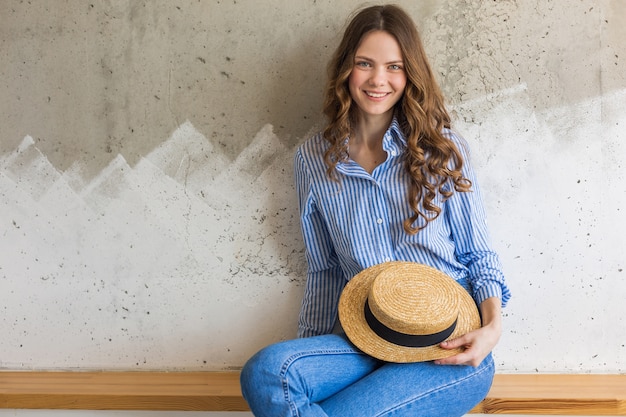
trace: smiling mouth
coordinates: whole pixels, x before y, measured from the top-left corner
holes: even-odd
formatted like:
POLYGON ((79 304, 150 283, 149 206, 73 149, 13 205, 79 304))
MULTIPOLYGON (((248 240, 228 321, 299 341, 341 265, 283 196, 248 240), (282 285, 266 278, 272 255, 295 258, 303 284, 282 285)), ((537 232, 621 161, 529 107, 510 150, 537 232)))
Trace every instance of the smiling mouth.
POLYGON ((365 91, 365 94, 370 97, 375 98, 382 98, 386 96, 391 93, 377 93, 373 92, 365 91))

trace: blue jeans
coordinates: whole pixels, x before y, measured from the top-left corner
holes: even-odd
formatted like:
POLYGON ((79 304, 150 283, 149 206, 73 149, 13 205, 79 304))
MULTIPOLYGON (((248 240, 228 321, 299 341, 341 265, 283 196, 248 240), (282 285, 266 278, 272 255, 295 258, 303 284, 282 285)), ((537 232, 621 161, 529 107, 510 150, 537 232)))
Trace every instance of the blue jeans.
POLYGON ((431 362, 401 364, 382 362, 360 352, 342 335, 333 334, 287 341, 268 346, 252 357, 244 366, 241 376, 242 392, 255 417, 405 417, 448 417, 463 416, 485 397, 492 383, 494 372, 494 363, 490 354, 479 367, 435 365, 431 362))

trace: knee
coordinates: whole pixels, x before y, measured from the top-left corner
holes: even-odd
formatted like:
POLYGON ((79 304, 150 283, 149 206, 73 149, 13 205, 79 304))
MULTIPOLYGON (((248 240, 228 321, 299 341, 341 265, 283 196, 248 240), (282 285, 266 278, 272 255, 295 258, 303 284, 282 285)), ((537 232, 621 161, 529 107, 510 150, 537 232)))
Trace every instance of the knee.
POLYGON ((322 351, 335 350, 344 351, 349 348, 345 339, 335 335, 327 335, 313 338, 305 338, 289 340, 270 345, 262 349, 249 359, 244 366, 241 373, 241 387, 245 399, 249 394, 258 395, 262 393, 272 394, 283 390, 283 384, 286 379, 298 380, 298 368, 295 364, 303 358, 322 351))
POLYGON ((263 368, 265 367, 264 362, 262 358, 261 352, 257 353, 248 360, 244 365, 241 371, 240 378, 240 383, 242 391, 243 396, 247 399, 251 390, 254 388, 258 388, 260 384, 254 382, 259 380, 259 375, 263 373, 263 368))
POLYGON ((262 388, 267 388, 281 382, 281 374, 282 368, 285 362, 282 351, 278 345, 271 345, 264 348, 251 357, 244 365, 241 372, 240 381, 243 395, 246 399, 252 391, 257 391, 262 388))

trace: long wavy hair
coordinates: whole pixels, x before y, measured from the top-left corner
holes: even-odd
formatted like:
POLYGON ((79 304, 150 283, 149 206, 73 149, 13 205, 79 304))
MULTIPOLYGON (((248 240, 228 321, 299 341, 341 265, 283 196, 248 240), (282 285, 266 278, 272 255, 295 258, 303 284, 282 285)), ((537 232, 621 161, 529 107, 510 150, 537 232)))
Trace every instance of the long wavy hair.
POLYGON ((409 203, 413 214, 404 221, 404 229, 411 234, 417 233, 440 214, 441 210, 434 201, 439 192, 444 202, 454 192, 444 185, 451 181, 456 192, 470 192, 471 182, 461 174, 463 163, 462 155, 452 141, 442 135, 442 128, 450 128, 450 117, 445 107, 442 93, 434 77, 414 21, 400 7, 393 5, 370 6, 355 14, 346 28, 342 40, 328 64, 328 75, 323 110, 329 121, 322 135, 331 144, 324 156, 329 177, 337 180, 336 165, 348 158, 346 138, 350 136, 360 113, 349 92, 348 80, 354 65, 354 58, 363 36, 373 31, 384 31, 394 36, 401 49, 407 81, 403 96, 395 106, 394 111, 407 142, 405 158, 406 168, 410 176, 409 203))

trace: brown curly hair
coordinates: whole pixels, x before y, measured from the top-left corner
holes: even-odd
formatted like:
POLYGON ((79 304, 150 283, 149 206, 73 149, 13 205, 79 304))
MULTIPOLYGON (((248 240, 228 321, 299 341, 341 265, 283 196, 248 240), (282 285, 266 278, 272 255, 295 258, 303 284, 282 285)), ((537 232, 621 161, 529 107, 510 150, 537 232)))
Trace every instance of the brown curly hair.
POLYGON ((414 214, 404 222, 404 229, 411 234, 417 233, 440 214, 441 210, 433 201, 439 192, 444 201, 452 195, 453 191, 445 189, 445 184, 452 180, 454 191, 463 192, 470 191, 471 182, 462 176, 463 157, 453 142, 442 134, 442 128, 450 128, 450 117, 445 107, 443 96, 433 74, 414 22, 400 7, 393 5, 380 5, 362 9, 353 17, 345 30, 343 37, 328 66, 328 75, 323 110, 329 121, 322 135, 331 144, 323 157, 328 167, 327 174, 336 180, 336 164, 349 158, 345 139, 352 134, 352 129, 359 116, 358 106, 354 105, 349 91, 348 80, 354 65, 354 58, 363 36, 373 31, 384 31, 395 37, 402 52, 407 81, 404 94, 395 107, 395 114, 408 145, 405 157, 406 168, 410 176, 409 203, 414 214))

